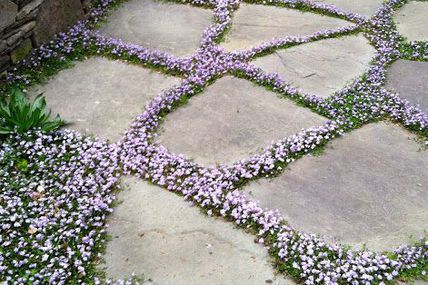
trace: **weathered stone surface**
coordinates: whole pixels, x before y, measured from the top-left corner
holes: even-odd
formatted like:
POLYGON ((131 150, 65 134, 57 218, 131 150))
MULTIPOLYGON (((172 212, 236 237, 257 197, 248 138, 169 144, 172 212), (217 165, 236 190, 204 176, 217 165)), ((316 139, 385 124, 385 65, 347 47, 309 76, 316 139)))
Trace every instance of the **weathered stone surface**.
POLYGON ((20 27, 19 30, 23 32, 25 34, 29 33, 34 28, 36 24, 36 22, 35 21, 31 21, 27 23, 20 27))
POLYGON ((30 2, 34 1, 36 0, 13 0, 11 1, 15 3, 19 6, 20 10, 22 8, 30 2))
POLYGON ((27 37, 31 34, 32 29, 35 27, 35 21, 31 21, 13 31, 15 33, 11 33, 6 40, 7 46, 7 50, 9 51, 13 49, 23 42, 24 39, 28 38, 28 40, 27 41, 27 45, 28 47, 28 42, 29 40, 31 44, 31 40, 27 37))
POLYGON ((217 163, 230 163, 243 159, 265 147, 269 146, 272 142, 297 132, 301 129, 322 124, 326 120, 307 109, 298 106, 284 98, 279 98, 275 93, 267 91, 262 87, 257 86, 246 80, 227 76, 220 79, 205 90, 202 94, 190 99, 188 104, 168 115, 162 126, 158 141, 175 153, 181 153, 201 164, 208 165, 213 165, 217 163))
POLYGON ((101 28, 101 32, 106 35, 121 39, 127 42, 138 44, 151 48, 169 52, 177 56, 185 56, 193 54, 199 46, 203 30, 212 24, 213 20, 212 11, 187 5, 178 4, 152 0, 132 0, 123 4, 121 8, 116 11, 109 17, 106 25, 101 28))
POLYGON ((2 56, 0 56, 0 72, 4 71, 9 66, 10 62, 10 56, 6 55, 2 56))
POLYGON ((359 1, 351 0, 316 0, 316 2, 322 2, 326 4, 331 4, 345 11, 349 12, 353 12, 363 16, 370 17, 375 14, 376 10, 382 5, 383 1, 384 0, 357 0, 359 1))
POLYGON ((394 18, 399 32, 410 41, 424 41, 428 40, 428 23, 427 19, 428 11, 428 2, 416 1, 410 1, 400 10, 396 14, 394 18))
POLYGON ((25 39, 25 40, 21 42, 17 48, 12 51, 10 56, 11 58, 11 62, 14 64, 18 63, 18 62, 26 57, 31 51, 33 47, 30 39, 25 39))
POLYGON ((387 82, 387 87, 399 93, 400 97, 407 99, 413 104, 418 105, 424 111, 428 113, 428 62, 422 62, 402 60, 398 60, 392 65, 388 71, 387 82))
POLYGON ((332 142, 321 157, 307 156, 295 162, 280 176, 271 180, 259 180, 244 188, 251 196, 261 201, 262 206, 272 209, 279 209, 292 225, 307 232, 320 234, 330 240, 336 239, 342 242, 359 247, 365 242, 369 249, 380 250, 390 249, 408 242, 411 234, 416 238, 423 237, 427 228, 428 212, 428 151, 419 151, 420 145, 414 141, 412 135, 400 127, 389 123, 377 123, 366 126, 332 142))
POLYGON ((24 33, 19 31, 15 31, 17 32, 8 37, 6 41, 7 45, 8 46, 13 48, 13 46, 15 46, 21 42, 24 35, 24 33))
POLYGON ((39 46, 51 39, 54 34, 67 29, 67 27, 74 24, 83 17, 83 8, 80 0, 45 0, 41 6, 37 18, 37 24, 34 30, 33 39, 36 45, 39 46))
POLYGON ((119 194, 119 199, 123 201, 115 210, 109 221, 108 233, 112 236, 112 240, 108 243, 105 257, 107 275, 114 278, 123 278, 133 273, 142 274, 153 280, 153 284, 202 284, 206 285, 223 284, 264 284, 268 283, 285 285, 294 283, 274 275, 272 267, 268 260, 267 250, 254 242, 254 237, 237 229, 230 223, 205 216, 197 208, 192 208, 179 196, 145 182, 137 182, 133 179, 126 182, 131 183, 131 188, 119 194))
POLYGON ((68 127, 84 132, 88 132, 113 141, 117 141, 136 115, 142 113, 147 102, 163 90, 173 86, 178 83, 179 79, 163 75, 138 66, 129 65, 119 61, 112 61, 101 58, 92 58, 83 62, 79 62, 72 68, 61 72, 45 84, 38 86, 31 90, 31 94, 38 94, 43 92, 46 98, 48 106, 52 108, 52 114, 58 113, 66 120, 72 124, 68 127))
POLYGON ((260 5, 246 4, 241 4, 239 9, 235 12, 231 30, 227 35, 225 42, 220 44, 228 51, 237 50, 244 50, 275 38, 282 38, 288 36, 303 36, 312 34, 315 32, 350 25, 347 21, 311 13, 303 13, 299 11, 291 9, 260 5))
POLYGON ((7 42, 4 40, 0 40, 0 54, 3 54, 7 47, 7 42))
POLYGON ((362 74, 368 69, 370 61, 375 54, 375 50, 362 35, 322 40, 302 45, 283 50, 276 51, 274 54, 256 59, 253 63, 267 72, 275 72, 282 76, 283 79, 293 84, 303 92, 317 95, 325 98, 331 95, 362 74))
POLYGON ((34 10, 35 11, 38 11, 39 8, 44 1, 45 0, 35 0, 30 2, 29 2, 21 9, 20 9, 18 14, 17 15, 17 20, 21 20, 29 16, 29 15, 33 15, 34 10))
POLYGON ((18 6, 14 3, 9 0, 0 0, 0 31, 6 27, 14 23, 16 15, 18 11, 18 6))

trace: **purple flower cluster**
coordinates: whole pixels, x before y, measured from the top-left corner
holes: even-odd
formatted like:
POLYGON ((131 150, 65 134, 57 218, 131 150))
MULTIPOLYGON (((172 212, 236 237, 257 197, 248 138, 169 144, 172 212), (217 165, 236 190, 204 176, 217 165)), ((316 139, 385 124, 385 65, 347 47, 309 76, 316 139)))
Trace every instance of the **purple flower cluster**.
POLYGON ((424 42, 414 41, 415 42, 406 43, 402 43, 401 52, 402 50, 402 57, 406 59, 413 60, 415 60, 428 61, 428 42, 424 42))
MULTIPOLYGON (((391 0, 382 5, 372 19, 343 11, 332 5, 303 0, 256 1, 258 4, 275 5, 309 9, 349 20, 354 24, 333 30, 326 30, 303 37, 290 37, 274 39, 245 51, 228 53, 216 44, 231 25, 233 12, 239 8, 239 0, 191 0, 184 3, 213 8, 215 23, 205 29, 199 49, 190 57, 182 58, 103 36, 92 28, 101 21, 115 0, 101 0, 91 13, 91 18, 79 23, 66 33, 59 34, 56 40, 40 48, 9 75, 9 82, 28 84, 37 81, 37 71, 53 61, 61 61, 80 54, 84 56, 101 55, 125 60, 182 74, 184 78, 182 83, 161 94, 148 103, 143 114, 136 117, 127 133, 118 143, 111 145, 81 137, 75 133, 66 131, 48 135, 36 133, 30 138, 11 137, 0 149, 0 163, 7 169, 1 173, 0 217, 3 222, 0 244, 0 277, 5 277, 12 284, 24 283, 29 280, 35 284, 50 282, 54 284, 84 283, 91 265, 97 257, 92 255, 104 238, 105 215, 110 211, 120 172, 136 175, 182 195, 187 200, 205 209, 208 215, 222 216, 240 226, 255 230, 260 243, 271 245, 273 254, 281 261, 286 271, 306 284, 386 284, 408 271, 417 269, 428 260, 428 243, 423 241, 413 246, 403 246, 387 254, 364 251, 350 251, 337 244, 329 244, 316 236, 298 231, 285 224, 279 212, 262 209, 257 202, 250 200, 237 188, 249 180, 277 173, 294 160, 348 131, 375 120, 389 118, 425 135, 428 130, 428 116, 405 100, 385 89, 385 72, 388 65, 403 55, 400 43, 401 39, 392 22, 392 14, 405 0, 391 0), (224 74, 231 74, 253 81, 306 106, 329 119, 324 125, 303 130, 292 136, 280 140, 258 154, 229 166, 222 165, 215 168, 205 168, 179 155, 171 153, 164 147, 155 143, 156 131, 164 117, 224 74), (327 99, 299 92, 277 74, 269 74, 251 64, 250 60, 279 48, 352 33, 362 31, 376 49, 376 54, 367 73, 327 99), (28 276, 17 276, 23 267, 28 276), (30 69, 32 73, 21 72, 30 69)), ((412 43, 408 46, 417 58, 426 56, 427 43, 412 43)))
POLYGON ((110 204, 115 198, 113 192, 118 186, 119 170, 116 148, 103 142, 80 137, 82 135, 69 131, 47 134, 38 132, 29 133, 23 136, 15 135, 10 137, 2 143, 0 151, 0 221, 0 279, 8 284, 68 284, 72 279, 78 285, 88 279, 90 264, 99 257, 94 253, 105 237, 105 217, 111 211, 110 204))

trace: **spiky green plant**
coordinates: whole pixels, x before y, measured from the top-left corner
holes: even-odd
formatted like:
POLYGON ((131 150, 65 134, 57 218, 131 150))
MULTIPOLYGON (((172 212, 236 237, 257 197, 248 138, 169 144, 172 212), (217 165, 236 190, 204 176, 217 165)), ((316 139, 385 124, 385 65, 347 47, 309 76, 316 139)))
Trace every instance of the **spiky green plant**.
POLYGON ((42 94, 38 95, 32 103, 27 99, 24 93, 17 89, 13 89, 11 93, 9 100, 3 98, 0 103, 0 135, 6 135, 15 132, 24 133, 33 128, 38 128, 45 132, 52 131, 64 125, 65 123, 58 115, 52 120, 50 120, 51 111, 46 109, 46 101, 42 94))

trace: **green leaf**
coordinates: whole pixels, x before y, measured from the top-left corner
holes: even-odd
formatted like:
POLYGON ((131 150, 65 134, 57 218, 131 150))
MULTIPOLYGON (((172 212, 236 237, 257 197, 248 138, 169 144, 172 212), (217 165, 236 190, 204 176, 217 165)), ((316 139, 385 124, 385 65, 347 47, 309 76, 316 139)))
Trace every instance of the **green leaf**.
POLYGON ((0 134, 5 134, 9 133, 15 129, 20 133, 26 132, 32 128, 40 128, 45 131, 51 131, 60 127, 66 123, 57 115, 55 119, 51 121, 50 120, 51 111, 46 108, 46 101, 42 94, 39 94, 32 103, 28 101, 24 93, 17 89, 12 89, 9 101, 3 100, 0 101, 0 125, 2 128, 0 134))
POLYGON ((5 119, 10 118, 11 115, 8 106, 4 105, 5 104, 0 104, 0 117, 4 118, 5 119))
POLYGON ((46 108, 46 101, 42 94, 39 94, 35 99, 32 104, 31 109, 32 112, 38 109, 38 110, 42 110, 46 108))
POLYGON ((0 134, 2 135, 6 135, 12 133, 13 131, 12 129, 0 126, 0 134))
POLYGON ((51 121, 53 122, 48 122, 43 125, 42 127, 42 131, 47 132, 53 131, 54 130, 58 128, 62 125, 62 122, 60 121, 51 121))

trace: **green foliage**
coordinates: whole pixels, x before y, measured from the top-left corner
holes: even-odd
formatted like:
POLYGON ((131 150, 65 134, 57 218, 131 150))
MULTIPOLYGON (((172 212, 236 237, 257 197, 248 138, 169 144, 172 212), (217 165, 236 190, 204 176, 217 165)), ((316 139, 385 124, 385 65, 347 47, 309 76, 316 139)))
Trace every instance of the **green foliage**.
POLYGON ((23 158, 19 158, 17 162, 17 163, 16 167, 22 172, 27 172, 28 170, 28 166, 29 162, 25 159, 23 158))
POLYGON ((0 135, 6 135, 15 132, 24 133, 33 128, 40 128, 42 131, 47 132, 52 131, 64 125, 65 123, 58 115, 52 120, 50 120, 50 116, 51 112, 47 110, 45 98, 41 94, 37 96, 33 102, 29 102, 23 93, 17 89, 13 89, 9 100, 3 99, 0 103, 0 135))

